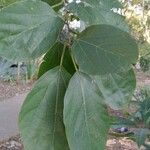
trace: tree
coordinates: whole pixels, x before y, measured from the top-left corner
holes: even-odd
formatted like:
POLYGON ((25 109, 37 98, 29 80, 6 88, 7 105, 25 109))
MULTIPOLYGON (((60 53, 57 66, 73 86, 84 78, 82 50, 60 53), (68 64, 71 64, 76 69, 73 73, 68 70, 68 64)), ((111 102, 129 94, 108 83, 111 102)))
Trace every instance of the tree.
POLYGON ((138 55, 138 50, 136 42, 129 33, 127 25, 123 17, 118 14, 113 12, 111 8, 120 8, 121 4, 116 0, 94 0, 74 1, 70 3, 66 1, 56 1, 46 0, 44 3, 40 0, 22 0, 11 4, 1 9, 0 16, 0 55, 9 59, 20 61, 28 61, 39 57, 45 55, 39 70, 39 79, 32 90, 27 97, 22 107, 19 119, 19 124, 25 148, 25 150, 75 150, 104 150, 108 133, 112 120, 108 113, 107 108, 110 107, 117 110, 122 109, 128 105, 135 87, 135 77, 132 65, 137 61, 138 55), (82 20, 86 29, 81 32, 70 27, 69 22, 75 19, 82 20))
POLYGON ((149 23, 150 17, 150 8, 149 10, 150 5, 150 1, 148 0, 133 0, 129 2, 124 1, 125 9, 124 14, 126 17, 129 23, 131 28, 134 35, 138 41, 139 48, 140 54, 140 64, 141 68, 144 72, 149 70, 150 56, 150 27, 149 23))

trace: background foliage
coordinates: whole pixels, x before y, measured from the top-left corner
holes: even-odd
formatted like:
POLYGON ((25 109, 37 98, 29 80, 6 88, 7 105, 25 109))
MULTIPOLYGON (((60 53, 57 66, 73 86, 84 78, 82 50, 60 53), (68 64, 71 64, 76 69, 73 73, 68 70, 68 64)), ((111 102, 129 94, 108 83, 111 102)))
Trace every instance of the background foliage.
MULTIPOLYGON (((123 12, 123 7, 119 1, 115 0, 83 0, 70 2, 66 1, 36 0, 23 0, 19 1, 1 1, 2 8, 0 12, 0 56, 18 62, 30 62, 36 59, 42 58, 38 74, 39 79, 32 90, 27 97, 22 108, 19 119, 19 124, 25 147, 26 150, 50 150, 69 150, 94 150, 105 149, 109 129, 114 120, 109 116, 108 109, 123 110, 127 108, 129 104, 136 85, 135 75, 133 70, 132 65, 136 63, 139 54, 138 49, 137 42, 130 33, 129 27, 124 16, 117 12, 121 9, 123 12), (82 23, 78 29, 70 26, 70 22, 77 20, 82 23)), ((145 23, 141 31, 145 30, 145 23)), ((140 40, 140 38, 135 39, 140 40)))

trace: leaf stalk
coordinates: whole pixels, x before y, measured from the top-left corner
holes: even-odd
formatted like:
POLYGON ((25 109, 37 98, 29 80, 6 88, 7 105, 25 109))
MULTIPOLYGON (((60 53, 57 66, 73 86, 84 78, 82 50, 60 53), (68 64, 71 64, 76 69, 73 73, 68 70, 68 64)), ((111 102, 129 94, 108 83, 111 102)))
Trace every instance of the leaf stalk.
POLYGON ((62 0, 61 2, 52 6, 53 9, 60 6, 64 4, 64 1, 62 0))
POLYGON ((75 60, 72 54, 71 53, 71 57, 76 71, 78 71, 77 64, 76 66, 75 60))
POLYGON ((60 67, 61 69, 63 65, 63 61, 65 53, 66 47, 66 43, 63 48, 63 50, 60 63, 60 67))

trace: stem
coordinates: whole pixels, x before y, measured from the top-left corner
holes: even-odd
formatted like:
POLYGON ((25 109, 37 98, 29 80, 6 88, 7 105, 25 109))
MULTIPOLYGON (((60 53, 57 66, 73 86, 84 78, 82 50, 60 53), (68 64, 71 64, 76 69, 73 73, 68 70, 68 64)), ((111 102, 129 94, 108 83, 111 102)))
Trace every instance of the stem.
POLYGON ((60 63, 60 69, 63 65, 63 61, 66 48, 66 44, 65 43, 63 50, 60 63))
POLYGON ((79 33, 69 28, 69 31, 74 34, 78 35, 79 33))
MULTIPOLYGON (((70 53, 71 57, 76 71, 78 71, 78 69, 73 56, 71 52, 70 53)), ((69 48, 71 44, 70 33, 68 32, 69 42, 69 48)), ((67 20, 66 24, 68 28, 68 31, 70 31, 72 29, 70 29, 68 21, 67 20)))
POLYGON ((76 71, 78 71, 78 69, 73 56, 71 53, 71 57, 76 71))
POLYGON ((53 9, 62 5, 63 3, 64 5, 64 1, 62 0, 61 2, 52 6, 53 9))

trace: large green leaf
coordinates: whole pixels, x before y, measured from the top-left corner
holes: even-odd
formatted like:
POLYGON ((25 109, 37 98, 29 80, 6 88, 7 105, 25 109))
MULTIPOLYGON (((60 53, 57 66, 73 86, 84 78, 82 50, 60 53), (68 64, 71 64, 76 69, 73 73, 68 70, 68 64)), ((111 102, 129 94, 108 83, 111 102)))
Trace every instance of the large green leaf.
POLYGON ((103 100, 99 94, 95 85, 92 81, 92 80, 88 75, 78 72, 72 77, 72 78, 69 84, 69 86, 66 92, 64 106, 64 120, 66 131, 68 142, 71 150, 104 150, 107 138, 107 136, 110 125, 109 123, 110 119, 108 116, 106 108, 103 102, 103 100))
POLYGON ((131 64, 136 62, 136 61, 138 57, 138 48, 134 39, 127 33, 119 29, 109 25, 94 25, 89 27, 80 34, 74 42, 72 48, 72 52, 79 67, 80 71, 91 74, 104 74, 117 72, 121 71, 125 71, 130 68, 131 64))
POLYGON ((49 5, 45 3, 40 1, 28 0, 23 0, 25 1, 20 1, 6 7, 1 10, 0 15, 0 55, 7 58, 15 60, 26 60, 33 59, 40 56, 49 50, 49 48, 53 46, 57 39, 60 31, 62 28, 64 24, 63 20, 57 16, 57 14, 51 9, 49 5))
POLYGON ((98 86, 100 91, 104 98, 107 104, 113 109, 123 109, 126 105, 127 107, 131 99, 136 86, 136 80, 135 75, 133 70, 131 70, 126 72, 113 74, 103 75, 99 76, 101 75, 94 76, 92 77, 95 82, 98 86))
POLYGON ((64 96, 70 77, 70 75, 64 70, 59 67, 57 67, 49 71, 38 80, 33 89, 29 94, 26 99, 22 107, 22 108, 19 119, 19 123, 24 144, 25 148, 25 150, 69 150, 65 134, 65 131, 63 121, 63 102, 64 96))
MULTIPOLYGON (((91 25, 102 24, 106 24, 114 26, 121 29, 121 30, 125 31, 129 31, 129 28, 126 22, 124 17, 118 14, 113 12, 111 9, 106 7, 107 5, 105 4, 104 6, 103 2, 105 2, 106 1, 101 2, 101 3, 97 2, 97 5, 88 4, 84 2, 77 3, 75 2, 70 3, 66 8, 70 11, 80 19, 83 21, 84 21, 86 27, 91 25)), ((89 1, 92 2, 93 4, 93 1, 89 1)))
MULTIPOLYGON (((46 53, 46 54, 43 59, 43 61, 40 66, 39 70, 38 77, 41 77, 44 73, 53 68, 59 65, 60 63, 61 58, 64 46, 64 45, 58 42, 46 53)), ((73 65, 71 57, 69 53, 69 49, 67 48, 66 47, 63 63, 63 67, 71 74, 73 74, 75 72, 74 65, 73 65)))

